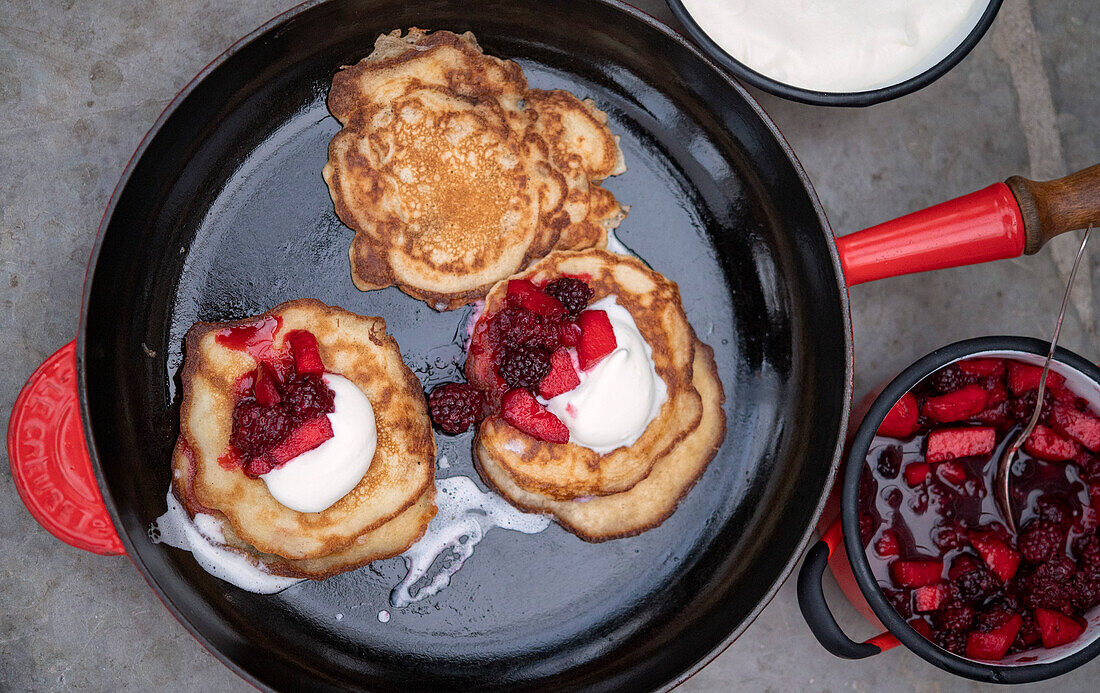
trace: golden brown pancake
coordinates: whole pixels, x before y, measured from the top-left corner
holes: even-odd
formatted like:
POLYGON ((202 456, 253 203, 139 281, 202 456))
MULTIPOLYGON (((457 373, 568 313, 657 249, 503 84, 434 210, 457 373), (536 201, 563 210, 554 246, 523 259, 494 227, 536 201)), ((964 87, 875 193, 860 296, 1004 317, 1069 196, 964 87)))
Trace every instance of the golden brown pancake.
POLYGON ((193 487, 194 476, 192 458, 185 443, 180 440, 173 454, 173 468, 181 473, 173 488, 192 517, 199 513, 209 515, 219 522, 226 544, 263 567, 269 573, 282 576, 322 580, 337 574, 358 568, 371 562, 401 554, 422 537, 430 521, 436 513, 434 484, 430 486, 411 506, 383 524, 362 534, 346 547, 323 557, 296 560, 273 554, 260 552, 238 537, 224 514, 201 505, 195 498, 193 487))
POLYGON ((493 456, 479 452, 475 457, 479 471, 488 484, 511 503, 523 510, 553 515, 564 528, 585 540, 595 542, 636 535, 659 525, 673 513, 685 495, 695 484, 717 452, 725 435, 724 396, 711 348, 696 341, 692 382, 702 399, 702 415, 697 426, 654 465, 648 476, 627 491, 583 500, 562 501, 522 489, 494 460, 493 456))
POLYGON ((323 171, 338 217, 357 233, 349 251, 354 284, 363 291, 395 285, 437 309, 451 309, 485 296, 492 285, 555 249, 601 248, 627 212, 598 182, 626 170, 617 138, 607 128, 607 116, 592 104, 563 91, 529 90, 519 65, 484 54, 471 33, 426 32, 413 28, 404 37, 399 30, 379 37, 372 53, 358 64, 344 68, 334 77, 327 104, 344 127, 330 142, 329 159, 323 171))
MULTIPOLYGON (((194 468, 185 468, 186 455, 174 455, 174 491, 190 513, 215 511, 225 517, 235 536, 261 553, 274 554, 293 561, 319 559, 348 550, 368 532, 382 528, 420 501, 419 519, 431 515, 426 510, 434 480, 435 443, 421 386, 402 361, 400 351, 381 318, 365 317, 308 298, 282 304, 261 315, 227 323, 197 323, 188 331, 182 385, 180 444, 190 450, 194 468), (234 387, 239 377, 255 369, 258 363, 251 355, 218 342, 217 333, 274 320, 281 321, 273 336, 275 349, 281 349, 286 334, 298 328, 314 333, 326 370, 342 375, 362 390, 373 406, 377 432, 377 449, 367 472, 355 489, 324 511, 304 514, 282 505, 272 497, 262 479, 250 477, 233 465, 222 466, 218 461, 228 452, 235 401, 234 387)), ((369 554, 359 552, 355 556, 358 560, 369 554)))
MULTIPOLYGON (((684 438, 699 426, 704 403, 692 380, 697 340, 684 312, 677 285, 635 259, 596 249, 578 252, 555 252, 515 277, 528 279, 538 284, 566 275, 582 277, 594 292, 594 301, 614 294, 618 303, 630 312, 638 329, 651 348, 655 370, 667 386, 667 400, 636 442, 603 454, 573 443, 557 444, 530 437, 504 421, 499 414, 488 417, 480 425, 475 446, 476 457, 491 460, 521 490, 564 501, 590 496, 602 496, 629 490, 647 476, 660 459, 674 451, 684 438)), ((507 282, 501 283, 487 296, 484 317, 495 313, 505 305, 507 282)), ((467 376, 478 388, 491 389, 490 383, 479 382, 478 365, 468 356, 467 376)))

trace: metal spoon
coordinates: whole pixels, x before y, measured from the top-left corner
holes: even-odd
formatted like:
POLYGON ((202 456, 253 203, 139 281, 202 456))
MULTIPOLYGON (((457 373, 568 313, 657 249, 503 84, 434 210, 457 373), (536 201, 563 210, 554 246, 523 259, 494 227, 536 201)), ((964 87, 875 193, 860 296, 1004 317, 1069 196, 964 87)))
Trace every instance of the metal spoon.
POLYGON ((1091 223, 1086 230, 1069 276, 1065 292, 1054 330, 1049 351, 1045 361, 1038 386, 1036 406, 1027 425, 999 459, 995 480, 996 492, 996 499, 1009 530, 1013 533, 1017 532, 1011 506, 1010 493, 1010 481, 1012 465, 1018 452, 1035 428, 1040 417, 1048 374, 1057 345, 1062 324, 1076 274, 1092 229, 1091 223))

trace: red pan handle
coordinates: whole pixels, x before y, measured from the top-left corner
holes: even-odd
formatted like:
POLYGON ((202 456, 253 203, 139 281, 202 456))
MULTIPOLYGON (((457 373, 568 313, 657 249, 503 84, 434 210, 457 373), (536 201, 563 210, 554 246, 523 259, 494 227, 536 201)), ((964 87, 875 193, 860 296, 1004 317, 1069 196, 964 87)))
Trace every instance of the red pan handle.
POLYGON ((972 264, 1036 253, 1048 240, 1062 233, 1083 228, 1089 224, 1100 225, 1100 164, 1056 180, 1037 183, 1015 175, 1007 181, 882 224, 837 239, 837 247, 848 286, 899 275, 972 264))
POLYGON ((126 552, 100 494, 87 449, 79 407, 74 342, 70 342, 53 354, 34 371, 15 401, 8 426, 7 449, 14 484, 28 510, 41 525, 59 539, 75 547, 103 555, 122 555, 126 552))

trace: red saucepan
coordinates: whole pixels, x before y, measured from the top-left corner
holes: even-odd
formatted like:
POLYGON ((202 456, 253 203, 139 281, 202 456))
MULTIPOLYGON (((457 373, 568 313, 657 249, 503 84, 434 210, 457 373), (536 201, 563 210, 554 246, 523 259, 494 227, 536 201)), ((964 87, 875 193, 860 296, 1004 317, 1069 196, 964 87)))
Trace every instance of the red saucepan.
MULTIPOLYGON (((610 0, 487 0, 482 2, 335 0, 303 4, 244 38, 202 72, 169 106, 143 141, 111 198, 90 261, 76 341, 55 354, 31 377, 12 414, 7 447, 17 487, 33 515, 64 542, 101 554, 126 554, 181 623, 232 669, 260 687, 324 690, 613 690, 670 688, 697 671, 744 631, 789 574, 809 541, 837 468, 849 411, 853 363, 847 287, 883 277, 1034 253, 1052 236, 1100 219, 1100 167, 1043 185, 1016 178, 881 226, 835 240, 808 180, 779 132, 746 92, 681 36, 627 5, 610 0), (346 249, 351 235, 337 220, 320 174, 336 124, 323 101, 335 69, 363 57, 379 33, 411 25, 474 32, 487 52, 519 61, 532 84, 594 98, 621 139, 629 170, 607 184, 632 209, 619 238, 679 285, 689 318, 702 339, 714 347, 727 398, 727 443, 677 511, 658 528, 628 539, 588 545, 554 526, 539 535, 491 532, 442 592, 381 622, 376 616, 405 570, 399 558, 269 596, 245 593, 206 574, 188 554, 150 542, 146 527, 165 510, 170 450, 178 431, 178 380, 183 334, 195 320, 223 320, 258 313, 286 299, 310 296, 364 314, 383 316, 414 371, 433 374, 463 358, 451 341, 466 312, 437 313, 393 290, 360 293, 349 282, 346 249)), ((468 436, 438 439, 451 464, 439 474, 475 476, 468 436)))

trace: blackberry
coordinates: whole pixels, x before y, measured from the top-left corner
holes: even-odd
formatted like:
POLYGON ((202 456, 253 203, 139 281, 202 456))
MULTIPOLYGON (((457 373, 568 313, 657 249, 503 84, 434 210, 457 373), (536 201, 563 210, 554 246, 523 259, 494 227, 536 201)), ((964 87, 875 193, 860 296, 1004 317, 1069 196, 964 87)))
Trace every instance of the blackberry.
POLYGON ((977 618, 977 612, 972 606, 958 600, 952 600, 943 606, 933 617, 935 624, 941 629, 961 631, 969 630, 977 618))
POLYGON ((559 346, 560 340, 557 325, 543 318, 536 313, 526 308, 515 306, 508 306, 495 315, 490 324, 490 342, 495 349, 504 349, 518 345, 528 345, 541 347, 553 351, 559 346))
MULTIPOLYGON (((1007 413, 1012 419, 1022 423, 1028 421, 1033 414, 1037 401, 1037 390, 1033 390, 1022 395, 1008 400, 1007 413)), ((1055 400, 1048 388, 1044 393, 1043 403, 1040 417, 1040 421, 1046 421, 1049 417, 1055 400)))
POLYGON ((594 293, 592 289, 584 282, 572 277, 563 277, 548 283, 543 289, 545 293, 557 299, 565 306, 567 313, 570 317, 575 317, 586 308, 594 293))
POLYGON ((944 629, 933 631, 933 639, 936 644, 942 648, 957 655, 965 656, 966 646, 968 638, 968 633, 963 631, 944 629))
POLYGON ((471 385, 462 383, 447 383, 435 388, 429 396, 428 401, 432 420, 440 429, 449 434, 458 434, 467 431, 482 418, 485 402, 485 393, 471 385))
POLYGON ((293 425, 292 417, 283 405, 263 406, 253 402, 241 402, 234 409, 230 444, 247 457, 255 457, 263 454, 288 435, 293 425))
POLYGON ((334 411, 334 394, 324 381, 320 375, 306 374, 294 380, 287 384, 284 400, 288 411, 295 423, 300 423, 334 411))
POLYGON ((1065 535, 1059 526, 1051 522, 1039 519, 1029 522, 1019 536, 1017 544, 1019 551, 1028 562, 1035 564, 1043 563, 1056 553, 1060 553, 1064 550, 1065 542, 1065 535))
POLYGON ((910 594, 908 590, 884 588, 882 591, 887 600, 893 607, 897 613, 906 619, 913 616, 910 594))
POLYGON ((954 580, 958 596, 962 600, 969 603, 980 603, 997 594, 1001 588, 1000 580, 987 568, 983 566, 975 566, 973 569, 958 576, 954 580))
POLYGON ((522 345, 507 348, 502 356, 498 365, 498 372, 501 377, 510 387, 536 390, 551 368, 550 354, 543 348, 522 345))
POLYGON ((1073 614, 1073 602, 1079 598, 1074 583, 1076 567, 1073 561, 1064 555, 1057 555, 1042 564, 1032 573, 1024 577, 1021 582, 1021 592, 1028 605, 1034 608, 1044 608, 1068 614, 1073 614))
POLYGON ((970 382, 972 380, 956 365, 950 365, 941 369, 930 377, 929 383, 934 390, 939 394, 946 394, 959 389, 970 382))
POLYGON ((899 473, 902 461, 902 451, 900 446, 894 445, 890 445, 883 449, 878 458, 877 467, 879 474, 885 478, 890 479, 895 479, 899 473))
POLYGON ((1071 512, 1063 502, 1049 495, 1044 494, 1037 499, 1035 511, 1036 515, 1041 519, 1059 526, 1064 527, 1071 518, 1071 512))

